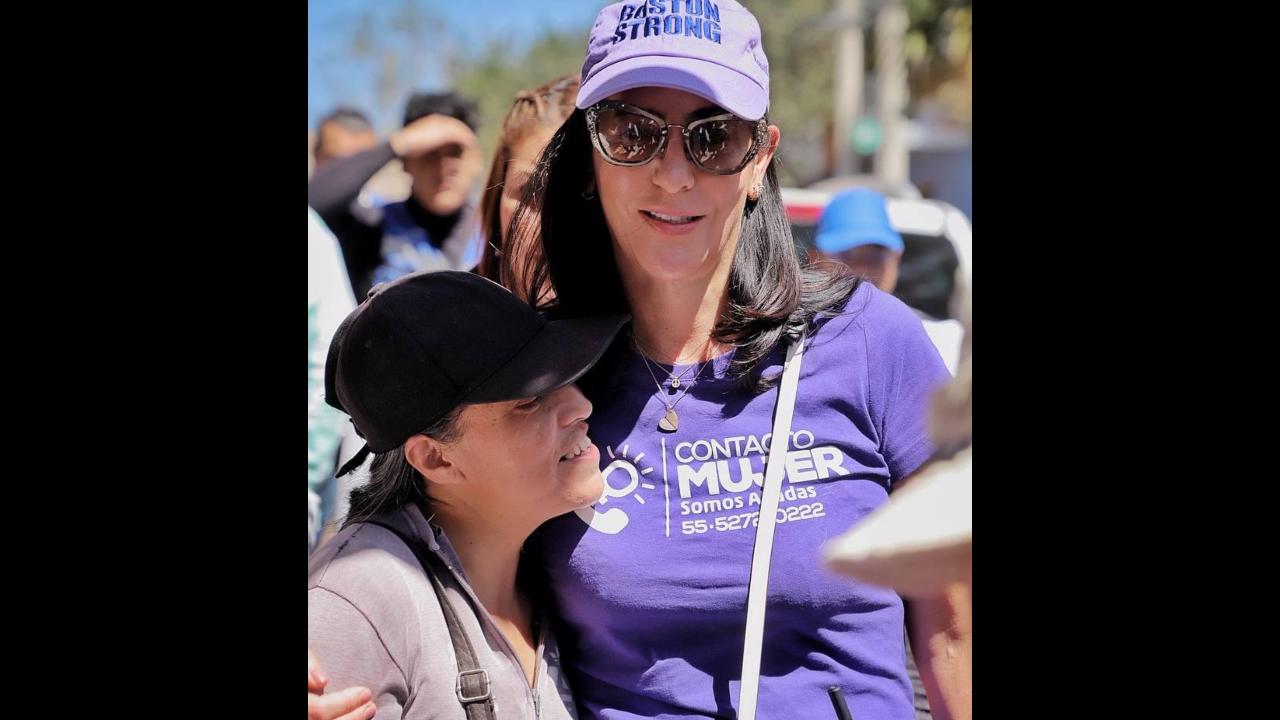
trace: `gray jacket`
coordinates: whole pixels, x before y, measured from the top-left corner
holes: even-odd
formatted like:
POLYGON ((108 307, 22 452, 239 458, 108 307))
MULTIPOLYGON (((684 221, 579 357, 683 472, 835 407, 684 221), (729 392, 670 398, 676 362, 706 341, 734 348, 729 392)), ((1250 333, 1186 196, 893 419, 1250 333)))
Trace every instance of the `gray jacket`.
MULTIPOLYGON (((368 686, 378 707, 377 719, 397 718, 465 720, 465 713, 456 696, 457 665, 447 628, 436 594, 413 553, 395 534, 375 525, 361 524, 346 528, 309 557, 308 644, 330 679, 326 687, 336 691, 354 685, 368 686)), ((537 720, 566 720, 577 717, 566 682, 560 670, 559 653, 547 622, 543 622, 533 689, 508 642, 466 582, 459 560, 440 527, 429 524, 417 507, 409 506, 374 518, 420 540, 453 571, 442 580, 447 598, 461 619, 482 668, 488 672, 497 718, 529 718, 537 720)))

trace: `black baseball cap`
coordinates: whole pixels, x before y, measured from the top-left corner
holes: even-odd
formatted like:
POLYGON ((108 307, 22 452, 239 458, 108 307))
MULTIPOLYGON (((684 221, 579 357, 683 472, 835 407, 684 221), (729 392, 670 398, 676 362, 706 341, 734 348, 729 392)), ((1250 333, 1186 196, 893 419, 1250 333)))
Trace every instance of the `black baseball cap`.
POLYGON ((325 368, 325 402, 350 416, 358 434, 366 440, 366 448, 339 471, 338 476, 361 464, 369 452, 391 451, 462 404, 495 402, 542 395, 575 381, 599 360, 629 316, 616 315, 549 320, 497 283, 473 273, 454 271, 416 273, 374 287, 364 301, 338 326, 330 345, 325 368))

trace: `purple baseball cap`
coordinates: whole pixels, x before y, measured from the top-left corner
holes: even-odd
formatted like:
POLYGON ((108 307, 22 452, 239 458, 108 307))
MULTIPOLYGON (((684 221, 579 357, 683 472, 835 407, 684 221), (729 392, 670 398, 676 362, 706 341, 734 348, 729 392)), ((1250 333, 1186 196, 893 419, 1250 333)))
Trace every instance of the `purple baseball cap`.
POLYGON ((584 109, 616 93, 638 87, 655 86, 681 90, 696 94, 747 120, 757 120, 765 114, 769 103, 768 61, 762 48, 759 24, 747 9, 733 0, 626 0, 605 6, 599 13, 590 34, 588 50, 582 69, 581 84, 576 105, 584 109))

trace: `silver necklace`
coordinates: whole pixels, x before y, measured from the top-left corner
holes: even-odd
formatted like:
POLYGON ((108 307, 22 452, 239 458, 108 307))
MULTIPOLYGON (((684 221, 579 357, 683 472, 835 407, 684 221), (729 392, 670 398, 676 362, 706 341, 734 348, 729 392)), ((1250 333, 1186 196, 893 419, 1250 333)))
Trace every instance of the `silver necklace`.
MULTIPOLYGON (((710 360, 703 361, 690 380, 688 385, 682 393, 671 402, 667 402, 662 385, 657 379, 650 367, 651 360, 642 351, 641 354, 645 367, 653 380, 658 391, 658 396, 666 409, 666 414, 658 421, 658 429, 664 432, 673 433, 677 431, 679 422, 675 407, 688 393, 702 370, 710 360)), ((672 387, 673 389, 678 387, 673 380, 672 387)))
MULTIPOLYGON (((660 364, 657 368, 663 373, 668 376, 670 387, 675 390, 680 388, 684 377, 694 367, 692 364, 678 375, 675 375, 667 371, 660 364)), ((633 335, 632 340, 641 355, 651 362, 649 355, 639 344, 633 335)), ((654 362, 655 366, 658 363, 654 362)))

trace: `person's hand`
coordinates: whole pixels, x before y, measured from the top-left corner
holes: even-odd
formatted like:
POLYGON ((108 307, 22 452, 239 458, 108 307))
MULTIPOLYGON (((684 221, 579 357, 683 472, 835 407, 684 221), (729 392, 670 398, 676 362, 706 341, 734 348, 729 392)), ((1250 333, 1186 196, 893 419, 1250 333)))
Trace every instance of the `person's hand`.
POLYGON ((467 151, 478 144, 476 136, 466 124, 456 118, 439 114, 431 114, 414 121, 405 127, 393 133, 389 138, 389 142, 397 157, 404 158, 417 157, 449 145, 456 145, 467 151))
POLYGON ((376 707, 371 701, 372 695, 369 689, 362 687, 352 687, 333 694, 323 695, 328 679, 321 670, 315 656, 309 651, 309 715, 308 720, 370 720, 376 713, 376 707))

